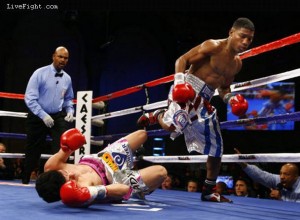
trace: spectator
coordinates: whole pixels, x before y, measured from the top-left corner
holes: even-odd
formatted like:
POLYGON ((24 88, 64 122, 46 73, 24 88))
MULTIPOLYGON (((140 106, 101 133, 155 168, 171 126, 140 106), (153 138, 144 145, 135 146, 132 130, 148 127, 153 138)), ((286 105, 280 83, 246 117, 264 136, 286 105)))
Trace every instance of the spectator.
MULTIPOLYGON (((282 166, 280 170, 280 174, 273 174, 262 170, 256 166, 245 163, 240 163, 244 171, 252 180, 261 184, 271 189, 270 198, 278 200, 287 201, 300 202, 300 186, 299 169, 296 164, 291 163, 287 163, 282 166)), ((240 154, 240 151, 237 149, 235 149, 236 153, 240 154)))
MULTIPOLYGON (((4 179, 6 180, 10 179, 14 179, 14 169, 13 164, 10 158, 4 158, 0 157, 0 179, 4 179)), ((0 143, 0 153, 6 153, 6 146, 2 143, 0 143)))
POLYGON ((235 187, 235 193, 233 193, 237 196, 248 197, 256 197, 256 196, 251 188, 250 183, 247 179, 243 178, 240 178, 236 180, 235 187))
POLYGON ((161 189, 165 190, 169 190, 173 188, 173 176, 169 174, 168 174, 166 179, 162 182, 161 187, 161 189))
POLYGON ((198 182, 196 180, 192 179, 190 179, 189 181, 188 179, 187 186, 187 191, 190 192, 197 192, 198 190, 198 182))
MULTIPOLYGON (((74 97, 71 78, 63 69, 67 65, 69 57, 69 51, 64 47, 58 47, 55 51, 52 57, 53 63, 38 69, 32 74, 28 83, 25 94, 25 102, 29 111, 27 118, 27 144, 25 150, 24 171, 22 181, 23 184, 29 184, 31 173, 38 165, 41 154, 44 150, 45 143, 47 134, 52 137, 52 144, 51 149, 46 149, 52 154, 56 153, 59 149, 59 142, 61 134, 68 129, 67 122, 72 122, 74 110, 72 101, 74 97)), ((43 172, 42 167, 40 163, 40 172, 43 172)))

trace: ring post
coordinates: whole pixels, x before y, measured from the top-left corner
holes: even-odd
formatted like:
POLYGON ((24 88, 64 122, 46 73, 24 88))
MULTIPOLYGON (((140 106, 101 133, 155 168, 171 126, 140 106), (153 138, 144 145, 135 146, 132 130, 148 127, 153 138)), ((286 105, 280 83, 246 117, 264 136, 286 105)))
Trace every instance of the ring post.
POLYGON ((76 122, 75 127, 80 130, 81 133, 85 136, 86 140, 86 144, 75 151, 75 154, 74 163, 77 164, 82 156, 89 154, 90 154, 90 150, 91 130, 91 126, 92 106, 92 99, 93 95, 92 91, 79 91, 81 92, 77 92, 77 96, 76 117, 76 122))

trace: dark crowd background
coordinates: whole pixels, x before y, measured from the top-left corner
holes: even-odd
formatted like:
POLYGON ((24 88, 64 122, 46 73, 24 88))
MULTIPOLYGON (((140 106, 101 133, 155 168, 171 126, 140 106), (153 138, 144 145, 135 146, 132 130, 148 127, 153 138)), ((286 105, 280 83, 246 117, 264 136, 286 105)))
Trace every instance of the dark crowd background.
MULTIPOLYGON (((205 40, 210 38, 215 39, 226 38, 233 21, 239 17, 248 17, 253 21, 256 27, 255 37, 251 47, 256 47, 288 36, 300 32, 300 7, 298 1, 290 1, 277 3, 273 1, 178 1, 47 1, 39 1, 45 4, 58 5, 59 10, 15 10, 7 9, 8 5, 18 1, 10 1, 1 1, 0 28, 0 71, 1 75, 0 86, 0 92, 7 92, 24 94, 28 80, 36 68, 52 63, 52 53, 57 46, 63 45, 69 49, 70 57, 66 71, 72 76, 74 92, 92 90, 94 98, 166 76, 174 73, 175 60, 183 53, 205 40)), ((299 125, 296 121, 294 131, 231 131, 223 130, 225 153, 230 154, 234 153, 233 148, 237 147, 244 153, 287 152, 299 152, 299 125)), ((243 63, 243 68, 236 78, 237 83, 279 73, 299 68, 299 43, 245 59, 243 63)), ((103 128, 93 128, 93 135, 125 133, 137 130, 136 121, 140 114, 130 115, 106 120, 103 128)), ((145 91, 108 101, 105 111, 109 112, 146 104, 145 91)), ((25 119, 9 117, 0 117, 1 132, 18 133, 25 133, 25 119)), ((187 154, 182 136, 173 142, 166 136, 166 155, 178 155, 187 154)), ((22 112, 27 111, 24 101, 0 98, 0 110, 22 112)), ((150 103, 166 100, 170 84, 149 88, 150 103)), ((21 139, 1 138, 2 142, 6 143, 10 152, 24 152, 25 141, 21 139)), ((218 97, 214 97, 212 101, 218 110, 220 121, 226 121, 226 107, 218 97)), ((287 80, 296 83, 296 111, 299 111, 299 78, 287 80)), ((146 154, 152 155, 150 138, 146 150, 146 154)), ((26 1, 33 4, 37 2, 26 1)), ((102 112, 93 112, 97 114, 102 112)))

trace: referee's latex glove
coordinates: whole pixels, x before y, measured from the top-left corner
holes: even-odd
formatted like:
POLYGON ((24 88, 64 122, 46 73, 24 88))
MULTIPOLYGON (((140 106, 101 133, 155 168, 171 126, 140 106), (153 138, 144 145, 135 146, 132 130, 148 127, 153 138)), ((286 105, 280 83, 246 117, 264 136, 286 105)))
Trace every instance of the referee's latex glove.
POLYGON ((50 128, 54 126, 54 121, 51 116, 48 115, 44 117, 43 120, 43 121, 48 128, 50 128))
POLYGON ((67 116, 63 119, 68 122, 73 122, 74 120, 73 114, 74 113, 71 112, 67 113, 67 116))

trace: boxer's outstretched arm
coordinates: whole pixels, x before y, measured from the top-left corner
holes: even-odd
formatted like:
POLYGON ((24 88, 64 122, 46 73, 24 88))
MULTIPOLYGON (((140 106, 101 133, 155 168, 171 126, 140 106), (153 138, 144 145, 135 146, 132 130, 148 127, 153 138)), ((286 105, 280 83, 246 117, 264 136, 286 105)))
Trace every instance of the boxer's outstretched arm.
POLYGON ((113 184, 105 186, 103 185, 83 187, 79 186, 75 181, 72 180, 67 182, 61 187, 60 192, 60 196, 62 200, 62 202, 66 205, 74 207, 85 207, 90 205, 95 201, 116 199, 120 199, 129 192, 130 188, 129 186, 122 184, 113 184))
POLYGON ((79 130, 75 128, 65 131, 61 136, 60 141, 60 145, 61 149, 55 154, 51 157, 49 158, 44 167, 44 171, 55 170, 57 170, 62 169, 71 154, 86 143, 85 137, 81 134, 79 130))
POLYGON ((44 169, 45 173, 47 171, 54 170, 58 170, 62 169, 69 157, 72 153, 73 152, 66 152, 61 149, 57 152, 57 153, 50 157, 45 164, 44 169))

